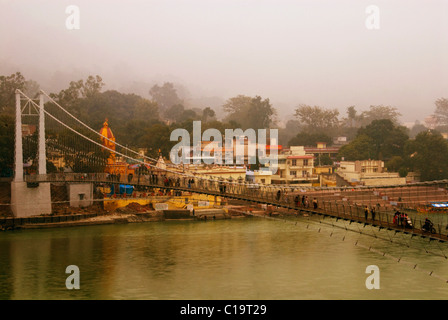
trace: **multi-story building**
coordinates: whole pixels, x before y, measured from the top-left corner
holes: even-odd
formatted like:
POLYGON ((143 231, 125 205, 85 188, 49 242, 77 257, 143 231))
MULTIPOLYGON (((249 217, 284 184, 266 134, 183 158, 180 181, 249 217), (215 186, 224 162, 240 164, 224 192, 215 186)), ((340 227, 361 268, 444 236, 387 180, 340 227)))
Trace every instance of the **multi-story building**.
POLYGON ((380 160, 365 160, 361 161, 341 161, 337 170, 337 186, 370 185, 389 185, 406 184, 406 178, 400 177, 398 173, 392 172, 385 172, 384 167, 384 162, 380 160))
POLYGON ((278 169, 275 175, 271 177, 272 183, 297 184, 309 184, 317 182, 318 178, 317 175, 313 174, 314 162, 314 156, 307 154, 303 146, 292 146, 288 149, 284 149, 278 156, 278 169))
POLYGON ((277 155, 282 150, 282 146, 277 144, 269 145, 271 144, 255 143, 251 144, 246 136, 242 136, 240 141, 234 137, 233 142, 230 146, 223 145, 222 141, 201 141, 197 146, 189 147, 183 147, 187 156, 185 157, 186 163, 197 164, 205 163, 206 164, 217 164, 227 166, 232 166, 236 165, 241 166, 251 167, 256 164, 258 159, 271 156, 274 157, 274 151, 277 155))

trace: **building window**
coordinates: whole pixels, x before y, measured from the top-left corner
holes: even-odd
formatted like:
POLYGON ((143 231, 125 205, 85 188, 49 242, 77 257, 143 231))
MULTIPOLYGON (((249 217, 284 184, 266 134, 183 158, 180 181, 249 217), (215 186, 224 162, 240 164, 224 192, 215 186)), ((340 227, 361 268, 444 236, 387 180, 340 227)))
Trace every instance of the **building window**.
POLYGON ((306 166, 308 166, 308 159, 304 159, 303 161, 303 165, 306 166))
POLYGON ((292 176, 296 176, 296 171, 290 171, 290 175, 292 176))
POLYGON ((294 159, 292 161, 292 166, 296 166, 297 165, 297 161, 298 160, 294 159))

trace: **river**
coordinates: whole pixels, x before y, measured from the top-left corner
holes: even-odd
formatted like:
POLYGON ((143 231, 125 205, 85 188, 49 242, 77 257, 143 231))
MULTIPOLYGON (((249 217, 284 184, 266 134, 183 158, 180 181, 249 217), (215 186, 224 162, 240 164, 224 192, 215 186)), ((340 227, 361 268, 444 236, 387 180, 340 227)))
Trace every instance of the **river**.
POLYGON ((288 299, 448 299, 448 262, 443 256, 447 250, 447 244, 384 230, 378 231, 379 238, 372 237, 376 230, 358 224, 332 220, 317 221, 313 218, 302 217, 295 220, 272 220, 257 218, 207 221, 173 221, 49 229, 0 232, 0 299, 212 299, 288 299), (65 268, 70 265, 77 265, 80 276, 80 289, 67 290, 65 268), (369 265, 378 266, 378 289, 367 289, 366 280, 370 274, 365 271, 369 265), (346 231, 346 226, 364 233, 346 231))

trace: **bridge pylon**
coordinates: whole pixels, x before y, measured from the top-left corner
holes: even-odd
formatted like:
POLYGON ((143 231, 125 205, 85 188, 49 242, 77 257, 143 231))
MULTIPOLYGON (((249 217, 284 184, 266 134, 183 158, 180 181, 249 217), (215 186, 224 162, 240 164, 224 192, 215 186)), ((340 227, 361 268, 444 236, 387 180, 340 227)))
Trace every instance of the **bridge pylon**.
MULTIPOLYGON (((19 218, 52 213, 50 183, 29 184, 24 180, 23 161, 22 130, 22 113, 21 94, 19 90, 16 90, 16 111, 15 134, 15 148, 14 179, 11 183, 11 208, 14 216, 19 218)), ((38 174, 46 174, 45 128, 44 103, 44 97, 41 92, 39 100, 39 106, 38 115, 39 119, 38 130, 38 174)))

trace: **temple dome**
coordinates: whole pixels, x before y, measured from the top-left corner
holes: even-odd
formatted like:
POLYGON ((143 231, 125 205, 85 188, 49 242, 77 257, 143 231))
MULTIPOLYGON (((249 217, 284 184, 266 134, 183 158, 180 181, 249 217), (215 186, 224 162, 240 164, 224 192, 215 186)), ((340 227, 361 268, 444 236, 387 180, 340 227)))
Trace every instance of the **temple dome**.
MULTIPOLYGON (((113 133, 108 124, 108 121, 107 118, 103 124, 103 127, 101 128, 99 132, 104 138, 101 139, 103 144, 105 147, 110 149, 115 150, 115 137, 113 133)), ((111 157, 115 157, 114 153, 111 153, 111 157)))
MULTIPOLYGON (((103 123, 103 127, 99 131, 101 135, 111 140, 115 141, 115 139, 114 135, 112 131, 108 125, 108 120, 106 119, 107 120, 103 123)), ((102 140, 107 141, 106 139, 102 139, 102 140)))

